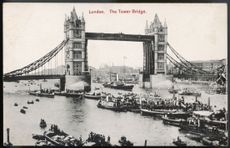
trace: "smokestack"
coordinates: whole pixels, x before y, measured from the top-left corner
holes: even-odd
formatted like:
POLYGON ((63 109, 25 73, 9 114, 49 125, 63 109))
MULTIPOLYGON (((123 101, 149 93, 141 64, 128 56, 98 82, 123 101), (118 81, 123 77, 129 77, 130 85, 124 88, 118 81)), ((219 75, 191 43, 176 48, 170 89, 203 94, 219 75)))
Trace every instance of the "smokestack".
POLYGON ((11 129, 7 128, 7 141, 8 145, 10 143, 9 134, 10 130, 11 129))
POLYGON ((208 97, 208 105, 210 108, 210 97, 208 97))

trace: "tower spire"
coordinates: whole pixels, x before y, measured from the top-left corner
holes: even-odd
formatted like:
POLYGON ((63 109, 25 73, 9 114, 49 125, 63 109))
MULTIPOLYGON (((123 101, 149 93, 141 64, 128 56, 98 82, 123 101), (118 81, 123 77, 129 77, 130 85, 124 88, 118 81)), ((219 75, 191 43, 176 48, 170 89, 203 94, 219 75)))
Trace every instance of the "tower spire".
POLYGON ((154 19, 154 23, 159 23, 160 21, 159 22, 159 18, 156 12, 154 19))
POLYGON ((167 28, 166 18, 164 22, 164 27, 167 28))
POLYGON ((65 21, 67 21, 67 15, 65 13, 65 21))
POLYGON ((157 14, 156 12, 153 23, 153 27, 160 27, 161 25, 161 23, 157 14))
POLYGON ((73 6, 73 12, 75 12, 76 14, 75 7, 76 6, 73 6))
POLYGON ((72 10, 71 15, 75 21, 76 20, 78 19, 77 14, 75 8, 76 7, 73 7, 73 12, 72 10))
POLYGON ((148 20, 146 20, 146 24, 145 29, 148 29, 148 20))
POLYGON ((81 21, 84 22, 85 22, 84 17, 84 13, 82 11, 82 16, 81 21))

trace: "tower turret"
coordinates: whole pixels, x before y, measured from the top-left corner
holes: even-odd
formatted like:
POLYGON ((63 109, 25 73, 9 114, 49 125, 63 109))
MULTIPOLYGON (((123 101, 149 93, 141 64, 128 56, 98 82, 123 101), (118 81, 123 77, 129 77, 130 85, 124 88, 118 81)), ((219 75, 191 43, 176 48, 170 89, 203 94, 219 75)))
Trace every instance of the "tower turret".
POLYGON ((166 18, 164 22, 164 27, 167 28, 166 18))
POLYGON ((146 20, 145 33, 146 34, 147 34, 149 30, 148 21, 146 20))
POLYGON ((85 64, 86 59, 85 58, 85 22, 83 16, 80 20, 80 18, 78 18, 75 8, 74 7, 70 14, 70 18, 66 19, 64 24, 65 26, 65 33, 67 38, 69 38, 69 40, 66 47, 66 74, 69 75, 80 75, 85 71, 87 71, 85 64))
POLYGON ((81 22, 84 23, 85 23, 84 14, 85 13, 82 13, 81 22))
MULTIPOLYGON (((166 74, 166 62, 167 44, 167 27, 166 20, 162 26, 162 24, 157 14, 155 14, 153 22, 151 22, 150 26, 148 31, 147 32, 145 27, 145 34, 153 35, 154 37, 154 43, 153 45, 154 49, 153 58, 146 58, 149 59, 154 60, 154 74, 166 74)), ((149 62, 151 62, 150 60, 149 62)))
POLYGON ((74 7, 73 7, 72 11, 71 11, 69 16, 65 19, 64 25, 66 38, 69 41, 66 43, 65 50, 65 80, 66 78, 65 85, 65 89, 72 90, 74 90, 78 88, 73 88, 73 84, 75 84, 81 81, 84 81, 84 88, 86 91, 90 90, 91 82, 91 77, 88 70, 87 49, 87 42, 85 38, 85 21, 83 15, 81 16, 83 17, 78 17, 78 16, 74 7))

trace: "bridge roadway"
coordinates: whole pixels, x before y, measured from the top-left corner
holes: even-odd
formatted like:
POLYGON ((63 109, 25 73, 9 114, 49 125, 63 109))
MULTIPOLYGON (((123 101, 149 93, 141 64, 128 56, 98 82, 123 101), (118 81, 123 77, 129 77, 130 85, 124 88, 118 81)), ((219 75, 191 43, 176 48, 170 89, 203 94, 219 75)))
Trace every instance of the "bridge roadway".
POLYGON ((32 80, 47 79, 58 79, 65 78, 65 75, 22 75, 20 76, 5 76, 3 77, 3 81, 10 81, 25 80, 32 80))
POLYGON ((128 41, 143 42, 148 41, 154 41, 154 36, 148 35, 131 34, 117 33, 102 33, 90 32, 86 32, 85 34, 85 38, 91 40, 111 40, 128 41))

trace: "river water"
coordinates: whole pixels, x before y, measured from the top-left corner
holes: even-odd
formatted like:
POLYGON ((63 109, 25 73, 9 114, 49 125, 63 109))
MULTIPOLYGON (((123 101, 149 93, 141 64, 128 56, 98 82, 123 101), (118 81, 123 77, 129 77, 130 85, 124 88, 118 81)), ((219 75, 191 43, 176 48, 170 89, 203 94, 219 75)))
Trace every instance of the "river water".
MULTIPOLYGON (((38 97, 28 95, 26 91, 34 89, 39 89, 39 84, 42 84, 42 88, 53 88, 55 80, 49 80, 48 82, 36 81, 36 85, 32 85, 28 86, 28 81, 20 81, 19 83, 13 82, 4 82, 3 106, 4 130, 4 142, 6 142, 6 128, 10 128, 10 141, 15 145, 34 145, 36 141, 32 139, 32 134, 42 134, 43 130, 39 128, 40 119, 43 118, 48 123, 48 127, 52 124, 56 124, 65 132, 77 138, 81 135, 83 139, 86 139, 91 131, 111 137, 111 144, 117 144, 121 136, 126 136, 128 140, 133 141, 135 146, 143 146, 146 139, 147 141, 147 145, 156 146, 172 146, 172 140, 180 136, 182 140, 186 141, 187 145, 194 146, 201 146, 202 144, 191 140, 185 137, 185 134, 178 131, 178 127, 163 124, 162 120, 152 117, 142 116, 138 113, 126 112, 119 113, 108 110, 97 108, 97 101, 88 99, 84 99, 80 100, 75 98, 67 98, 63 96, 55 96, 55 98, 50 98, 40 97, 40 101, 33 104, 27 104, 27 101, 34 100, 38 97), (28 107, 26 114, 20 113, 20 109, 24 106, 28 107), (14 103, 18 103, 18 107, 14 106, 14 103)), ((210 97, 210 102, 212 106, 216 105, 216 108, 227 108, 227 96, 218 94, 212 95, 205 93, 207 86, 197 85, 192 85, 192 86, 201 90, 202 94, 198 100, 207 103, 208 97, 210 97)), ((147 90, 153 92, 157 91, 163 97, 173 97, 168 93, 167 89, 163 89, 159 90, 147 90)), ((139 93, 146 93, 146 90, 142 89, 135 85, 133 91, 139 93)), ((194 101, 195 97, 185 97, 185 101, 194 101)), ((105 91, 113 93, 117 93, 117 90, 113 90, 104 88, 105 91)), ((92 87, 99 87, 103 88, 100 84, 93 84, 92 87)), ((180 85, 186 87, 191 86, 191 85, 183 84, 180 85)))

